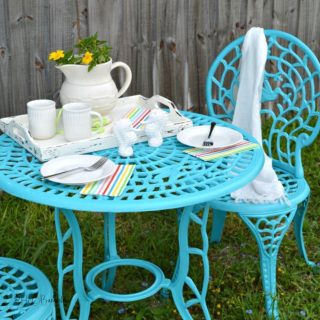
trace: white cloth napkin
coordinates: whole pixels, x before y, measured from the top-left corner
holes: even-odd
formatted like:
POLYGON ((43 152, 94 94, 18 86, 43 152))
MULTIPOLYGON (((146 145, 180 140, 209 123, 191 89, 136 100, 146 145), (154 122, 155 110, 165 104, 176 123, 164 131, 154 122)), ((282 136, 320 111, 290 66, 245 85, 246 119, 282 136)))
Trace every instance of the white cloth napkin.
MULTIPOLYGON (((263 84, 265 65, 267 58, 267 44, 263 28, 254 27, 249 30, 246 35, 242 47, 242 56, 240 64, 240 81, 235 110, 233 120, 233 124, 245 130, 253 136, 262 146, 261 120, 260 116, 261 104, 260 102, 261 98, 263 84)), ((284 189, 275 172, 272 167, 272 159, 265 154, 265 163, 259 175, 250 183, 244 187, 230 194, 237 201, 243 202, 262 203, 275 202, 280 200, 285 200, 285 194, 284 189)))

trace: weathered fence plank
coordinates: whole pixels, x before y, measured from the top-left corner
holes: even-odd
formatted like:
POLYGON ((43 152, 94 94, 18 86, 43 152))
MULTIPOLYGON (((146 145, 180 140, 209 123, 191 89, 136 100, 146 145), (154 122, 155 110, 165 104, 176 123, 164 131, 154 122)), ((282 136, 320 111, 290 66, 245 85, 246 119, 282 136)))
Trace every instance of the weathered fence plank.
MULTIPOLYGON (((58 94, 62 81, 62 74, 46 59, 50 50, 69 49, 81 37, 98 32, 100 37, 106 39, 113 48, 112 55, 114 61, 123 61, 130 65, 133 73, 133 81, 126 95, 141 94, 147 96, 161 94, 173 100, 181 108, 191 108, 205 113, 205 80, 208 68, 213 60, 225 45, 254 26, 280 29, 296 35, 314 50, 317 56, 320 52, 320 28, 316 25, 320 14, 320 1, 316 0, 47 0, 20 0, 14 1, 0 0, 0 117, 17 114, 25 112, 25 104, 29 99, 44 98, 58 99, 58 94)), ((113 76, 118 84, 123 81, 123 72, 114 71, 113 76)))
POLYGON ((8 20, 8 2, 5 0, 0 0, 0 53, 0 106, 0 116, 9 114, 13 111, 11 105, 11 100, 12 93, 11 86, 10 87, 11 81, 10 66, 11 60, 10 60, 8 39, 10 39, 9 30, 10 30, 8 20))
POLYGON ((10 103, 17 108, 19 105, 19 111, 25 112, 25 105, 20 105, 21 101, 20 97, 24 97, 26 100, 30 100, 30 73, 31 63, 34 64, 30 59, 30 47, 31 35, 33 34, 32 26, 34 22, 34 14, 28 10, 23 2, 7 1, 8 11, 7 22, 9 23, 10 33, 10 37, 8 42, 10 58, 9 70, 11 77, 10 90, 12 90, 11 99, 10 103))

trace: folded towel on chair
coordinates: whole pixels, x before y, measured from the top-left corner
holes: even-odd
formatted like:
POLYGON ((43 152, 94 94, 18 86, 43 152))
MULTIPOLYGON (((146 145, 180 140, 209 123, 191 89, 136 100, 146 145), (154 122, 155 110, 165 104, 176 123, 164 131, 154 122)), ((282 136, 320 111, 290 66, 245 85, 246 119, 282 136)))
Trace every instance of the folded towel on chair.
MULTIPOLYGON (((240 64, 239 88, 237 96, 236 105, 233 120, 233 124, 247 131, 262 145, 261 120, 260 114, 261 106, 261 97, 263 84, 265 65, 267 58, 267 44, 263 28, 251 28, 246 35, 242 47, 242 56, 240 64)), ((231 195, 236 201, 240 201, 256 203, 265 203, 285 200, 285 196, 284 189, 275 172, 272 167, 272 159, 265 154, 265 163, 259 175, 250 183, 244 187, 235 191, 231 195)))

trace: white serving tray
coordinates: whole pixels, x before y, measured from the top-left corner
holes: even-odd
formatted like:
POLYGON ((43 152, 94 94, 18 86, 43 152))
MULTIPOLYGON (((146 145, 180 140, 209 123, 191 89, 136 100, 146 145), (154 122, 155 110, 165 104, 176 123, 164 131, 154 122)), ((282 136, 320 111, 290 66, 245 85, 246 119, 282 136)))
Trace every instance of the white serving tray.
MULTIPOLYGON (((104 149, 112 148, 118 146, 117 140, 112 133, 112 123, 105 127, 104 133, 98 134, 94 134, 91 138, 77 141, 69 142, 65 140, 62 134, 56 134, 53 138, 46 140, 36 140, 31 137, 28 130, 28 116, 25 114, 17 116, 4 118, 0 119, 0 129, 23 147, 34 155, 38 159, 43 162, 63 155, 78 154, 83 154, 104 149)), ((118 99, 115 107, 108 114, 112 121, 120 119, 133 107, 140 107, 150 109, 161 107, 169 108, 168 113, 168 123, 164 130, 163 137, 175 136, 179 131, 192 126, 192 121, 186 117, 182 116, 174 104, 169 100, 161 96, 154 96, 148 99, 140 95, 136 95, 118 99)), ((143 133, 138 136, 138 142, 146 141, 147 137, 143 133)))

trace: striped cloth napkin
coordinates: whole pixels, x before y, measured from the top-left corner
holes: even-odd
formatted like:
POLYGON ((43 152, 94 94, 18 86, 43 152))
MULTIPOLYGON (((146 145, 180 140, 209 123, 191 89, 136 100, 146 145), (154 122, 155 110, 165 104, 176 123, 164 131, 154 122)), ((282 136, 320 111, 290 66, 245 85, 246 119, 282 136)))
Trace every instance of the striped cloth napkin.
POLYGON ((196 157, 202 160, 206 161, 210 161, 219 158, 224 157, 235 154, 241 152, 257 148, 259 147, 259 145, 255 143, 253 143, 249 141, 244 140, 234 145, 221 148, 205 149, 197 148, 193 148, 184 150, 184 152, 196 157))
POLYGON ((135 165, 126 164, 128 165, 117 165, 113 174, 104 179, 86 184, 82 190, 81 189, 81 194, 89 195, 103 195, 115 197, 121 195, 127 185, 132 174, 135 168, 135 165))
POLYGON ((128 113, 126 114, 125 114, 124 118, 128 118, 131 120, 133 128, 139 129, 142 125, 141 122, 145 120, 149 115, 151 111, 150 109, 146 109, 141 107, 135 107, 131 109, 130 109, 128 113))

